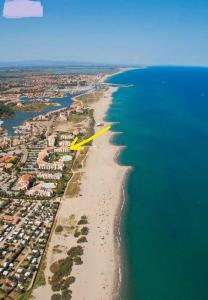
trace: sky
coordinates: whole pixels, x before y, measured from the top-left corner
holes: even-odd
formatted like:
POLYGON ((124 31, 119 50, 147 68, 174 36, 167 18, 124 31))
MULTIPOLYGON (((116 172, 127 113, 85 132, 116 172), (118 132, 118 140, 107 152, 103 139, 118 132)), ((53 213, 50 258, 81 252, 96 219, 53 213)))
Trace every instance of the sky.
POLYGON ((33 17, 42 17, 43 15, 43 7, 40 1, 24 0, 5 0, 3 12, 3 16, 7 18, 14 18, 33 17))
POLYGON ((19 19, 3 18, 3 10, 4 0, 0 0, 0 62, 32 60, 77 61, 86 62, 101 63, 163 65, 199 65, 208 66, 208 0, 203 0, 102 0, 39 0, 43 6, 43 17, 25 18, 19 19))

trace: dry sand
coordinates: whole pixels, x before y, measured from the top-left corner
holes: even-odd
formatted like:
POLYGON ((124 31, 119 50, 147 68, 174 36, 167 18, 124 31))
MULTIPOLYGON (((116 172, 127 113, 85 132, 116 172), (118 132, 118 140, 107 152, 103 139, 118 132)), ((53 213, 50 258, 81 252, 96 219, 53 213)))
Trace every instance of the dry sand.
MULTIPOLYGON (((120 148, 110 144, 110 140, 113 134, 112 132, 107 132, 95 141, 89 152, 85 173, 82 179, 81 193, 83 196, 71 200, 71 209, 74 214, 86 214, 89 219, 89 224, 90 232, 88 236, 88 242, 85 247, 83 259, 84 264, 81 268, 77 268, 75 275, 76 281, 72 288, 73 294, 73 299, 78 300, 86 299, 87 300, 99 300, 116 299, 116 294, 118 290, 118 252, 115 246, 115 224, 116 216, 121 205, 122 197, 121 199, 122 185, 125 174, 128 168, 120 166, 115 162, 115 158, 120 148)), ((118 89, 111 87, 104 94, 103 98, 93 106, 95 110, 94 115, 96 123, 102 122, 112 100, 112 93, 118 89)))
MULTIPOLYGON (((116 163, 115 159, 121 148, 113 145, 110 142, 113 132, 107 132, 94 141, 93 146, 89 149, 86 165, 83 169, 84 173, 82 177, 80 196, 72 198, 63 197, 57 217, 58 218, 66 218, 74 214, 78 220, 83 214, 88 217, 90 231, 87 237, 88 242, 84 245, 83 265, 73 267, 72 275, 76 277, 76 282, 71 286, 73 300, 113 300, 117 299, 118 285, 119 258, 118 251, 115 240, 115 224, 117 217, 120 213, 122 201, 122 186, 124 177, 128 170, 127 167, 120 166, 116 163)), ((70 248, 75 245, 76 240, 72 235, 60 236, 53 233, 47 255, 46 280, 51 274, 49 268, 52 263, 58 259, 66 256, 66 251, 70 248), (56 245, 60 245, 63 251, 59 254, 54 254, 52 250, 56 245)), ((102 98, 97 102, 93 104, 95 123, 103 122, 103 120, 112 100, 112 94, 118 89, 115 87, 109 87, 104 93, 102 98)), ((50 300, 52 293, 49 283, 45 286, 34 290, 33 295, 36 300, 50 300)), ((95 131, 101 129, 96 126, 95 131)))

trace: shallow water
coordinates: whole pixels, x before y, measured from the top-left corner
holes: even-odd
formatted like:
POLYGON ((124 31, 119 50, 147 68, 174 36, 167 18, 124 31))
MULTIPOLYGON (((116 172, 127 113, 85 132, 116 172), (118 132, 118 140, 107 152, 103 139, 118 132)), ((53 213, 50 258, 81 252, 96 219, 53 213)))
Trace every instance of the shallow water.
POLYGON ((114 138, 114 143, 118 145, 128 145, 127 149, 123 151, 119 158, 120 163, 133 166, 134 170, 130 175, 126 189, 127 200, 122 223, 122 239, 125 252, 123 268, 125 268, 121 300, 208 300, 207 278, 208 272, 208 186, 207 182, 208 158, 208 68, 194 68, 150 67, 146 69, 136 70, 117 75, 107 81, 119 84, 133 84, 133 87, 125 88, 120 88, 113 98, 113 103, 107 115, 107 121, 121 122, 114 126, 114 130, 124 132, 114 138))

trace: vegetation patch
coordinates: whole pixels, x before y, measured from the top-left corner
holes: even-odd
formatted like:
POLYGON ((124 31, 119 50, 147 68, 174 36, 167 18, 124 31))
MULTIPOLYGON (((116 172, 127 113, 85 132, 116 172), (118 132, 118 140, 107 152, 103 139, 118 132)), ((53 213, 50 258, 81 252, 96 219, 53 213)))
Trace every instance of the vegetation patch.
POLYGON ((62 196, 64 193, 68 183, 72 176, 72 174, 70 170, 71 170, 71 164, 68 164, 64 169, 63 176, 62 180, 58 182, 57 189, 57 194, 60 196, 62 196))
POLYGON ((80 233, 77 229, 74 234, 74 237, 77 238, 81 235, 81 231, 80 233))
POLYGON ((83 227, 81 230, 81 234, 84 235, 88 235, 89 231, 89 228, 87 227, 83 227))
POLYGON ((65 193, 65 195, 72 198, 78 195, 80 191, 80 181, 82 173, 81 172, 79 173, 75 173, 72 178, 65 193))
POLYGON ((41 286, 45 286, 46 285, 46 281, 44 272, 46 268, 46 254, 44 254, 44 256, 41 262, 37 275, 34 285, 34 288, 37 288, 41 286))
POLYGON ((74 258, 74 262, 76 265, 80 265, 84 263, 83 262, 81 258, 82 257, 76 257, 74 258))
POLYGON ((9 106, 2 103, 0 105, 0 119, 6 119, 11 117, 14 116, 15 113, 13 109, 9 106))
POLYGON ((48 108, 55 106, 57 105, 54 103, 35 103, 27 102, 29 103, 25 103, 20 106, 15 106, 15 111, 26 112, 40 112, 45 109, 48 108))
POLYGON ((61 300, 62 298, 60 294, 53 294, 51 298, 51 300, 61 300))
POLYGON ((29 300, 30 295, 31 293, 31 289, 29 290, 20 296, 18 300, 29 300))
POLYGON ((82 152, 80 152, 80 153, 76 159, 74 163, 74 166, 73 167, 75 171, 81 168, 82 167, 83 167, 85 159, 86 159, 87 151, 88 153, 88 149, 86 146, 82 152))
POLYGON ((83 263, 81 257, 83 254, 83 248, 79 245, 71 248, 67 253, 68 256, 64 259, 61 259, 56 262, 55 262, 50 266, 50 270, 53 274, 50 280, 50 282, 53 292, 59 292, 62 294, 54 294, 52 299, 67 299, 65 300, 71 299, 72 295, 72 293, 70 289, 70 286, 76 281, 75 277, 71 276, 71 273, 73 265, 80 265, 83 263))
POLYGON ((75 113, 71 113, 68 117, 68 121, 71 122, 75 123, 79 123, 85 120, 86 119, 86 115, 79 114, 75 113))
POLYGON ((84 225, 88 224, 88 221, 87 216, 83 215, 81 218, 81 219, 78 223, 78 225, 84 225))
POLYGON ((55 233, 58 234, 62 232, 64 228, 62 227, 64 226, 58 225, 55 230, 55 233))
POLYGON ((87 238, 86 237, 82 237, 78 239, 77 242, 78 243, 86 243, 87 242, 87 238))
POLYGON ((68 300, 72 299, 72 291, 67 289, 65 290, 63 290, 62 293, 62 298, 60 299, 64 300, 68 300))
POLYGON ((106 88, 102 88, 98 91, 94 92, 81 95, 77 97, 77 100, 82 101, 85 105, 89 104, 99 101, 99 99, 103 96, 103 92, 105 89, 106 88))
POLYGON ((73 260, 69 256, 65 259, 62 259, 56 262, 51 265, 50 269, 53 274, 53 275, 50 281, 52 288, 53 292, 60 291, 62 286, 64 282, 64 279, 62 278, 69 276, 71 273, 73 264, 73 260))
POLYGON ((72 247, 67 253, 67 255, 71 257, 72 258, 83 255, 83 248, 79 245, 76 247, 72 247))
POLYGON ((58 254, 62 253, 62 250, 58 248, 53 248, 53 253, 58 254))

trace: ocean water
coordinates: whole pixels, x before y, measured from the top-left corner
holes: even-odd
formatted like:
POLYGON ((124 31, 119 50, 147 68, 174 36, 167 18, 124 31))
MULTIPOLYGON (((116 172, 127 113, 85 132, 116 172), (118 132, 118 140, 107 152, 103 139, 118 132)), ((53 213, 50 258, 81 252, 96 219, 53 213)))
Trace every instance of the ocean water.
POLYGON ((121 164, 133 166, 133 172, 129 175, 126 187, 126 204, 123 213, 121 228, 123 251, 123 279, 121 293, 121 300, 208 300, 208 148, 208 68, 162 67, 150 67, 145 69, 136 70, 117 75, 109 79, 110 83, 125 84, 133 84, 133 87, 119 89, 114 95, 112 105, 107 114, 107 121, 121 122, 112 129, 124 133, 115 137, 113 141, 116 145, 126 145, 127 149, 122 152, 119 158, 121 164))

